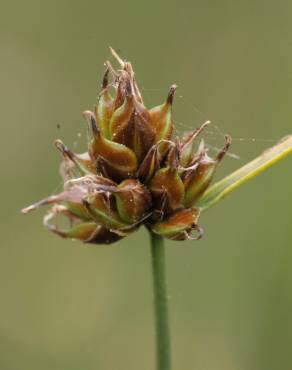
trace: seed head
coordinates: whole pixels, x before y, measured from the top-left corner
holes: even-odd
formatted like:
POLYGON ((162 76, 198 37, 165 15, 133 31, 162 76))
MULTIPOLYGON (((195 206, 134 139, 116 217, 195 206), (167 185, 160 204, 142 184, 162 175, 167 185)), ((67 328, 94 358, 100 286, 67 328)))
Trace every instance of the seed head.
POLYGON ((175 240, 200 239, 204 232, 198 224, 200 209, 196 207, 196 203, 202 196, 210 185, 217 167, 227 151, 231 142, 230 136, 226 136, 224 146, 214 158, 209 157, 203 141, 197 146, 196 141, 198 136, 210 122, 206 122, 192 132, 187 133, 180 139, 172 140, 173 126, 172 106, 177 86, 172 84, 163 103, 151 109, 146 108, 137 84, 131 63, 123 61, 112 48, 112 53, 121 68, 116 71, 108 61, 94 111, 85 111, 83 115, 88 124, 89 138, 87 151, 82 154, 75 154, 60 140, 54 141, 63 158, 61 168, 64 181, 64 190, 59 194, 53 195, 22 210, 24 214, 43 205, 53 205, 44 219, 44 225, 52 232, 66 238, 78 239, 88 243, 113 243, 144 225, 151 231, 164 237, 175 240), (60 214, 69 220, 69 227, 63 230, 51 221, 60 214))

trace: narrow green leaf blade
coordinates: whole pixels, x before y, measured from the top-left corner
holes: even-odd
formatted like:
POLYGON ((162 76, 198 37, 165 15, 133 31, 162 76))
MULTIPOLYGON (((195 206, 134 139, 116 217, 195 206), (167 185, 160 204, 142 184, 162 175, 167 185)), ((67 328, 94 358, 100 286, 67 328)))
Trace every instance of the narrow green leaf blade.
POLYGON ((227 195, 257 175, 262 172, 288 155, 292 153, 292 135, 289 135, 281 140, 279 143, 263 152, 261 155, 237 170, 216 183, 209 188, 198 201, 195 206, 204 210, 215 204, 227 195))

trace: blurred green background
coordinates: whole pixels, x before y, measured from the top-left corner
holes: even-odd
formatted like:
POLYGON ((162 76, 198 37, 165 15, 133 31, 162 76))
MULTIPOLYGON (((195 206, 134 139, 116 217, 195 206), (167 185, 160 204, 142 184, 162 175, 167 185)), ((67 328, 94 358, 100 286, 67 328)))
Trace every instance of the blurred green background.
MULTIPOLYGON (((133 63, 148 106, 160 104, 165 98, 169 86, 175 82, 179 86, 174 111, 178 132, 197 126, 206 119, 211 119, 213 123, 205 137, 209 145, 219 147, 224 142, 221 133, 229 132, 234 138, 232 150, 240 159, 227 157, 217 174, 217 178, 242 165, 291 131, 292 63, 292 1, 123 1, 24 1, 2 0, 0 5, 1 153, 1 183, 0 312, 0 370, 73 370, 154 369, 153 321, 150 258, 147 233, 142 229, 119 243, 111 246, 87 247, 77 242, 65 241, 47 232, 41 225, 44 209, 26 216, 20 215, 20 208, 61 189, 61 182, 58 172, 60 158, 51 144, 56 137, 62 138, 73 150, 82 151, 85 147, 85 125, 80 113, 93 106, 100 82, 104 61, 110 57, 108 46, 112 46, 133 63)), ((173 369, 228 370, 287 370, 292 368, 292 261, 291 158, 288 158, 241 189, 203 215, 200 222, 205 229, 205 238, 199 242, 167 242, 167 263, 173 356, 173 369)))

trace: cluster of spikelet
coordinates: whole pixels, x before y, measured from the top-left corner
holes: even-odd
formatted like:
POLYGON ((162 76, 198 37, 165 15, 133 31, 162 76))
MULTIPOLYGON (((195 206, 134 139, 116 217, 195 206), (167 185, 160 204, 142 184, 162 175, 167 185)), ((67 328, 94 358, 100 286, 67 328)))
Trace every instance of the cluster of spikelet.
POLYGON ((209 122, 191 132, 185 133, 181 139, 172 139, 173 128, 172 107, 176 86, 171 86, 165 102, 149 110, 145 106, 130 63, 122 60, 112 49, 113 54, 121 66, 116 72, 108 61, 94 112, 89 111, 83 112, 89 126, 89 140, 87 153, 75 154, 59 140, 54 143, 64 158, 61 169, 64 180, 64 190, 59 194, 51 196, 23 210, 25 213, 44 204, 53 204, 44 219, 44 224, 53 232, 63 237, 81 240, 88 243, 111 243, 118 240, 144 225, 152 232, 173 240, 198 239, 203 235, 202 228, 198 226, 199 210, 195 205, 211 183, 216 167, 230 146, 230 136, 225 136, 225 145, 213 159, 209 157, 203 141, 197 146, 195 140, 209 122), (51 220, 61 214, 69 219, 69 228, 63 229, 51 220), (112 81, 108 82, 111 74, 112 81))

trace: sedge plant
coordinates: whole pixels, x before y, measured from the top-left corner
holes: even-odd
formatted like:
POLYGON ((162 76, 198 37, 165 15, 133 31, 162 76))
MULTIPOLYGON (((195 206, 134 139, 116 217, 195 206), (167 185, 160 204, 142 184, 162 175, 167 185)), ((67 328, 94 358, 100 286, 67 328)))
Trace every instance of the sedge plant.
POLYGON ((188 239, 197 240, 203 237, 203 229, 199 222, 200 214, 208 209, 234 190, 292 152, 292 135, 287 137, 252 161, 218 182, 212 185, 213 178, 218 166, 231 145, 231 137, 227 134, 221 149, 214 157, 210 157, 202 139, 197 145, 198 137, 211 122, 205 122, 193 131, 184 133, 182 137, 173 139, 173 125, 172 107, 177 85, 170 86, 165 102, 151 109, 145 107, 131 63, 121 59, 113 49, 110 50, 120 66, 116 71, 108 61, 94 111, 85 111, 83 115, 88 125, 88 147, 85 153, 79 154, 73 153, 60 139, 54 142, 62 157, 61 171, 64 182, 63 192, 48 197, 22 210, 25 214, 43 205, 52 205, 44 218, 44 225, 52 232, 64 238, 76 239, 89 244, 109 244, 114 243, 136 231, 143 225, 148 229, 150 237, 153 279, 156 344, 157 370, 170 370, 171 366, 170 342, 166 284, 164 238, 182 242, 188 239), (69 220, 69 228, 60 228, 53 219, 60 215, 69 220))

